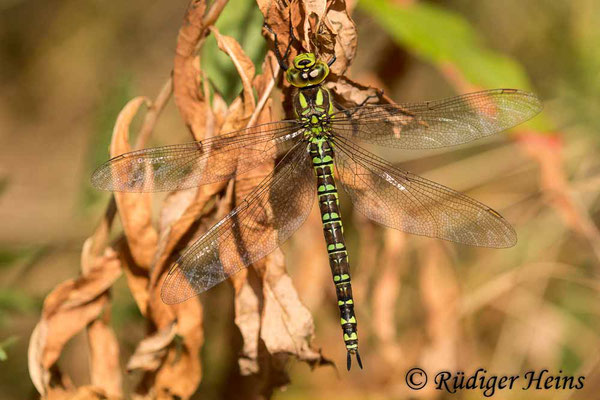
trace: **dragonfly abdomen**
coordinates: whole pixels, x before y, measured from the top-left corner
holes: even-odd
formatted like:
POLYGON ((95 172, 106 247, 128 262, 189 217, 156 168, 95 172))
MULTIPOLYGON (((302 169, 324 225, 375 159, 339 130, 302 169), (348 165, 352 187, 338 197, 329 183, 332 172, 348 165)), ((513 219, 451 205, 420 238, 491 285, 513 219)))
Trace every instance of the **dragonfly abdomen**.
POLYGON ((334 164, 334 156, 332 144, 326 138, 311 138, 308 148, 317 180, 317 192, 324 234, 328 252, 330 265, 336 290, 341 319, 341 323, 345 345, 348 352, 347 363, 348 370, 351 365, 351 354, 355 354, 360 368, 362 366, 358 350, 357 322, 355 317, 348 257, 343 232, 343 225, 339 208, 339 199, 333 172, 334 164))

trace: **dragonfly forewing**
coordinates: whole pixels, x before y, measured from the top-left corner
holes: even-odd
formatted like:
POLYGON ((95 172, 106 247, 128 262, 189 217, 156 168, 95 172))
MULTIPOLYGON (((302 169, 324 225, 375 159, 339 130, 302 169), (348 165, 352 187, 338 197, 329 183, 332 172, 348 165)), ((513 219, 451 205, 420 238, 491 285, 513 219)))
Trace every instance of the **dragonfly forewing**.
POLYGON ((303 224, 311 210, 315 196, 315 180, 308 155, 303 144, 297 144, 278 164, 272 173, 263 180, 236 208, 185 251, 170 272, 163 285, 161 295, 164 302, 170 304, 182 302, 214 286, 273 251, 286 240, 303 224))
POLYGON ((94 186, 104 190, 130 192, 152 192, 180 190, 229 179, 236 175, 247 171, 259 165, 267 159, 274 159, 283 154, 299 139, 301 131, 300 125, 295 121, 280 121, 256 126, 207 139, 203 141, 153 148, 130 152, 115 157, 103 164, 93 173, 91 181, 94 186), (243 162, 248 159, 252 162, 243 162))
POLYGON ((335 113, 332 119, 332 126, 338 135, 351 139, 356 139, 384 146, 408 149, 422 149, 443 147, 461 144, 497 133, 515 126, 530 119, 542 110, 542 104, 534 94, 514 89, 494 89, 441 100, 418 103, 413 103, 365 106, 335 113))
POLYGON ((349 195, 356 209, 370 219, 380 224, 409 233, 438 238, 468 245, 499 248, 510 247, 517 243, 516 232, 496 211, 469 197, 443 186, 397 168, 384 160, 343 138, 336 138, 336 166, 342 186, 349 195))

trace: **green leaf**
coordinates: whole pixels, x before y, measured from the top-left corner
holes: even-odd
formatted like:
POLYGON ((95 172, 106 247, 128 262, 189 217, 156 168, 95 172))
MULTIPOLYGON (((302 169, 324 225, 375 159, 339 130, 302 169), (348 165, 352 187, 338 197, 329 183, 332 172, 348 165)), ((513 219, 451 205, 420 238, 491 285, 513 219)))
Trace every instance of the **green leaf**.
POLYGON ((79 211, 85 212, 89 210, 89 207, 106 198, 106 194, 99 191, 91 186, 89 178, 94 170, 101 164, 106 161, 109 155, 109 149, 113 128, 117 117, 124 105, 133 97, 134 89, 133 80, 130 73, 126 71, 121 71, 121 74, 115 83, 104 88, 104 92, 100 97, 93 120, 94 125, 89 147, 88 148, 85 166, 85 172, 83 175, 82 189, 79 200, 79 211))
POLYGON ((0 246, 0 268, 13 266, 18 261, 30 262, 34 260, 43 255, 47 248, 44 246, 39 246, 32 245, 18 248, 12 248, 0 246))
MULTIPOLYGON (((401 6, 385 0, 360 1, 359 6, 373 17, 393 38, 398 44, 405 47, 419 57, 441 69, 450 65, 458 70, 469 83, 484 88, 515 88, 527 90, 531 87, 527 74, 521 65, 511 58, 487 48, 474 28, 460 15, 444 8, 425 2, 420 2, 401 6)), ((548 129, 549 124, 538 118, 531 126, 539 130, 548 129)))
POLYGON ((32 297, 19 290, 3 288, 0 291, 0 309, 3 313, 9 311, 23 313, 31 313, 37 310, 40 304, 32 297))
MULTIPOLYGON (((255 65, 258 74, 260 71, 261 63, 266 52, 266 44, 261 35, 263 21, 263 17, 255 3, 244 0, 231 0, 227 5, 217 22, 216 26, 222 34, 234 37, 240 44, 245 52, 255 65)), ((202 67, 207 74, 210 80, 229 104, 241 91, 241 82, 233 64, 227 55, 218 49, 215 38, 211 35, 207 39, 203 47, 201 57, 202 67)))
POLYGON ((0 342, 0 361, 6 361, 8 357, 6 350, 7 349, 18 341, 18 337, 13 335, 0 342))

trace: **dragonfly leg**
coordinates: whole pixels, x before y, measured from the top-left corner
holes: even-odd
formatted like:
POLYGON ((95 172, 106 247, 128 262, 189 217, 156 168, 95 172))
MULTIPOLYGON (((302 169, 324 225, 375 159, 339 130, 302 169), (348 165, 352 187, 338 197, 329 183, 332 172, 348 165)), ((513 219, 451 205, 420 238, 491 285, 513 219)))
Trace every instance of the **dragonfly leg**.
POLYGON ((286 50, 284 54, 284 58, 287 59, 288 56, 291 49, 291 46, 294 41, 300 43, 300 42, 296 37, 293 31, 291 7, 289 9, 289 19, 288 17, 289 23, 289 33, 290 37, 286 50))
POLYGON ((332 100, 334 107, 338 110, 344 113, 348 118, 352 117, 355 113, 359 111, 361 107, 367 104, 369 100, 376 99, 380 100, 383 97, 384 91, 383 89, 377 89, 376 93, 368 96, 359 104, 351 110, 346 109, 340 104, 334 100, 332 100))
POLYGON ((338 57, 334 54, 331 60, 327 62, 328 67, 331 67, 336 60, 337 58, 338 57))
POLYGON ((384 90, 382 89, 376 89, 376 93, 368 96, 356 107, 361 107, 368 103, 369 100, 374 99, 381 100, 384 94, 384 90))
MULTIPOLYGON (((274 47, 274 49, 275 55, 279 64, 282 69, 282 70, 287 71, 288 69, 289 68, 281 54, 279 48, 279 44, 277 35, 267 23, 265 22, 263 25, 264 28, 273 35, 274 47)), ((287 57, 290 47, 291 43, 291 39, 289 43, 285 53, 285 57, 287 57)))
POLYGON ((283 57, 281 54, 279 49, 279 45, 278 36, 266 22, 263 25, 267 31, 273 34, 274 47, 274 51, 279 64, 281 68, 285 71, 289 68, 285 61, 288 57, 290 52, 292 43, 295 41, 301 43, 294 34, 293 29, 291 13, 291 9, 290 8, 289 23, 289 32, 290 38, 287 45, 283 57))

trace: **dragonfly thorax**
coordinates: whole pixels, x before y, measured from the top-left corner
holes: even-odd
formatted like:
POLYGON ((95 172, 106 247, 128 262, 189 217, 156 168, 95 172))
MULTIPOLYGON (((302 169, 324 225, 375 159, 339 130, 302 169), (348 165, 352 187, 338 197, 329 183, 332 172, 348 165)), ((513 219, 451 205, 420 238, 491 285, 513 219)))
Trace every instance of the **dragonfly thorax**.
POLYGON ((317 137, 328 136, 330 131, 330 125, 331 115, 334 111, 329 90, 319 86, 300 89, 293 98, 293 106, 298 119, 303 125, 305 129, 305 135, 311 137, 317 137))

